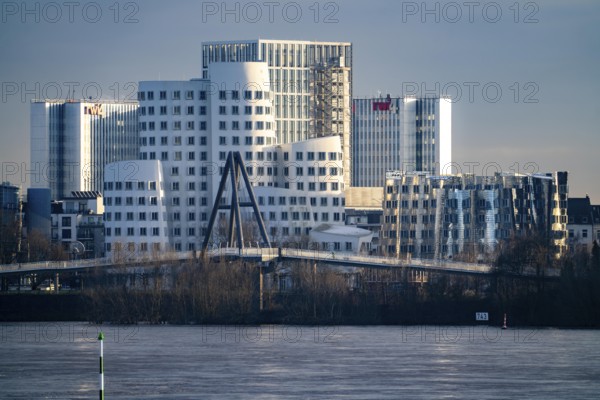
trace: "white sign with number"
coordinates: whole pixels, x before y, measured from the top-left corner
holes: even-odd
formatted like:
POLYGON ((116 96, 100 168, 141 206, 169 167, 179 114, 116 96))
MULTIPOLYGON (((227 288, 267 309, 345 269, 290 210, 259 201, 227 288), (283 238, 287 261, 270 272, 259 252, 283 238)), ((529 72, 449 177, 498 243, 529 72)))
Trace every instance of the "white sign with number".
POLYGON ((489 319, 489 317, 488 312, 476 312, 475 318, 476 316, 476 321, 488 321, 489 319))

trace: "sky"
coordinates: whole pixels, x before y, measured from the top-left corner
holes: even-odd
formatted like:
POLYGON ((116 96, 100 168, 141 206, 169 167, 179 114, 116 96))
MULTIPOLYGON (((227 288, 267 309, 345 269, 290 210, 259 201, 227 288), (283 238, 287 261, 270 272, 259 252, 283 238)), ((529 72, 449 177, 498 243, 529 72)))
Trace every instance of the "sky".
POLYGON ((26 187, 29 167, 29 104, 33 98, 84 98, 121 100, 135 96, 135 85, 142 80, 185 80, 201 76, 201 42, 258 38, 333 41, 347 41, 353 44, 353 97, 384 95, 449 95, 452 99, 453 158, 462 172, 491 173, 497 169, 522 172, 569 171, 570 197, 590 196, 593 203, 600 204, 600 186, 597 175, 600 171, 600 105, 598 98, 600 84, 600 2, 595 0, 493 1, 321 1, 131 1, 82 1, 70 2, 3 1, 1 5, 0 36, 0 78, 2 85, 0 104, 0 151, 1 179, 26 187))

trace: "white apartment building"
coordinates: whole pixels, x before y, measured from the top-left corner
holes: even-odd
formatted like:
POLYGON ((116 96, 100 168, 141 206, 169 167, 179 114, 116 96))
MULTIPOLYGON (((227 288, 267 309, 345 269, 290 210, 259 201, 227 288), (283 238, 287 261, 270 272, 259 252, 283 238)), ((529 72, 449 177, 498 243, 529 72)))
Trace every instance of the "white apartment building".
MULTIPOLYGON (((153 249, 184 251, 199 250, 202 244, 228 152, 240 151, 273 242, 307 234, 316 221, 338 221, 343 224, 344 191, 341 138, 335 135, 279 146, 275 132, 273 100, 267 64, 262 62, 240 63, 216 63, 209 67, 211 79, 184 81, 145 81, 139 83, 140 161, 135 163, 127 175, 123 169, 116 179, 108 175, 123 168, 128 163, 117 163, 107 167, 105 174, 106 228, 106 247, 108 255, 114 254, 115 245, 133 251, 145 253, 153 249), (140 211, 130 208, 141 200, 148 204, 148 191, 162 191, 153 195, 160 210, 147 210, 142 221, 140 211), (138 185, 145 194, 135 192, 127 197, 127 187, 136 192, 138 185), (158 212, 158 220, 149 219, 147 212, 158 212), (120 214, 120 221, 115 221, 116 213, 120 214), (143 227, 145 235, 139 235, 143 227), (155 238, 150 232, 158 232, 155 238)), ((211 242, 216 243, 224 241, 217 232, 212 232, 211 242)), ((228 201, 230 193, 228 188, 220 201, 228 201)))
MULTIPOLYGON (((202 46, 203 78, 212 80, 210 65, 218 63, 265 62, 268 66, 268 77, 271 88, 275 122, 274 128, 279 144, 290 143, 320 136, 337 135, 341 137, 344 169, 348 172, 345 183, 350 185, 351 155, 352 50, 352 44, 348 42, 331 42, 257 39, 253 40, 204 42, 202 46)), ((257 86, 261 86, 264 81, 253 81, 257 86)))
POLYGON ((34 188, 50 188, 52 200, 67 197, 74 191, 101 191, 103 186, 104 166, 109 163, 123 160, 136 159, 139 151, 138 132, 137 102, 89 102, 82 100, 55 101, 37 100, 31 103, 30 126, 31 141, 30 150, 32 175, 30 185, 34 188))
POLYGON ((569 250, 573 253, 577 251, 587 252, 591 252, 594 246, 594 242, 600 245, 600 205, 592 205, 589 196, 582 198, 568 198, 568 223, 567 225, 569 250))
POLYGON ((352 160, 352 186, 367 187, 382 187, 385 182, 386 172, 397 170, 407 172, 422 171, 437 175, 451 174, 451 142, 452 136, 451 103, 449 99, 441 98, 391 98, 388 94, 387 98, 353 99, 352 160))

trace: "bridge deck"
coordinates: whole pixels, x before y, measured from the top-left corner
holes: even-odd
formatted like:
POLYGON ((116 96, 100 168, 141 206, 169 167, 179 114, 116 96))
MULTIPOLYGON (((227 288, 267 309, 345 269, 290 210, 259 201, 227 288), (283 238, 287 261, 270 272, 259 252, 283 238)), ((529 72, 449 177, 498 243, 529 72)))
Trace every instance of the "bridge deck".
MULTIPOLYGON (((493 266, 489 264, 470 263, 447 260, 415 259, 403 259, 375 256, 358 255, 341 252, 322 251, 285 248, 278 249, 272 248, 245 248, 241 250, 237 248, 221 248, 208 251, 208 257, 214 257, 240 258, 254 261, 269 262, 275 260, 279 257, 290 260, 302 260, 318 262, 347 267, 382 268, 400 268, 405 267, 430 271, 448 272, 478 275, 489 274, 494 271, 493 266)), ((8 264, 0 265, 0 274, 28 273, 42 271, 54 271, 77 270, 99 267, 109 267, 119 265, 114 260, 107 258, 99 258, 95 259, 52 262, 54 261, 18 264, 8 264)), ((194 258, 192 252, 164 253, 158 259, 142 258, 128 260, 128 263, 134 263, 141 265, 159 262, 182 261, 194 258)), ((558 271, 547 271, 546 276, 558 276, 558 271)))

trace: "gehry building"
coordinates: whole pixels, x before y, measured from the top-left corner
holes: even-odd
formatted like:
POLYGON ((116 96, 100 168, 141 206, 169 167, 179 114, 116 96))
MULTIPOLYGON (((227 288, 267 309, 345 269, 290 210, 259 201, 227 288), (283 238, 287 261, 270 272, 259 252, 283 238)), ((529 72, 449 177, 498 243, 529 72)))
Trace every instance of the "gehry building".
POLYGON ((494 251, 499 241, 521 235, 538 235, 547 239, 558 257, 567 251, 567 171, 544 174, 519 174, 497 173, 493 176, 458 175, 450 176, 440 176, 417 172, 411 173, 396 172, 388 173, 384 189, 383 218, 381 246, 385 255, 400 257, 435 258, 451 258, 459 255, 473 262, 494 251))
MULTIPOLYGON (((344 178, 342 136, 331 135, 282 144, 277 140, 273 96, 269 78, 269 68, 266 62, 237 62, 233 63, 213 63, 208 66, 210 79, 198 79, 187 81, 144 81, 139 83, 140 152, 138 161, 124 161, 106 166, 104 188, 107 255, 114 255, 115 250, 125 250, 130 253, 147 254, 170 250, 179 251, 199 250, 206 235, 209 217, 215 202, 225 202, 231 195, 226 191, 220 200, 215 198, 229 151, 239 151, 242 156, 272 243, 307 240, 310 229, 322 222, 344 224, 344 178)), ((213 246, 225 243, 226 215, 222 212, 209 240, 213 246)), ((251 232, 246 232, 244 240, 259 241, 251 232)))

